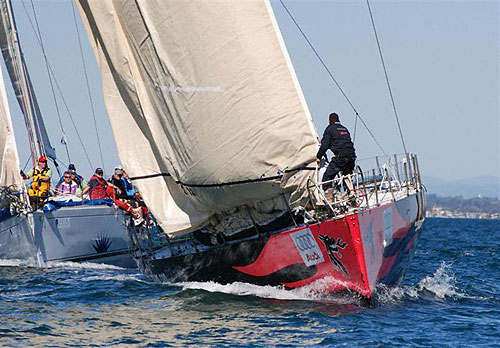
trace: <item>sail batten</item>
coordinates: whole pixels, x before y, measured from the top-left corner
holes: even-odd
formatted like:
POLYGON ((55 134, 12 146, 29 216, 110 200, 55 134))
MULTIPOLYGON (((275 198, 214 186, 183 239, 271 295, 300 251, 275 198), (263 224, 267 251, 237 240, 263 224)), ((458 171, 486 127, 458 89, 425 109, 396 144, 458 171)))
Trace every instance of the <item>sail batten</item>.
MULTIPOLYGON (((260 0, 234 2, 216 1, 107 1, 79 0, 79 8, 101 69, 105 102, 122 163, 132 177, 149 176, 144 180, 135 181, 150 208, 167 232, 182 233, 208 223, 211 216, 243 207, 254 207, 267 200, 281 199, 282 195, 299 197, 311 172, 303 168, 314 161, 317 147, 315 130, 310 120, 310 115, 268 2, 260 0), (172 221, 180 221, 182 216, 185 222, 175 225, 178 230, 168 229, 172 221), (169 176, 150 176, 167 172, 169 176)), ((276 210, 287 209, 278 203, 276 210)))

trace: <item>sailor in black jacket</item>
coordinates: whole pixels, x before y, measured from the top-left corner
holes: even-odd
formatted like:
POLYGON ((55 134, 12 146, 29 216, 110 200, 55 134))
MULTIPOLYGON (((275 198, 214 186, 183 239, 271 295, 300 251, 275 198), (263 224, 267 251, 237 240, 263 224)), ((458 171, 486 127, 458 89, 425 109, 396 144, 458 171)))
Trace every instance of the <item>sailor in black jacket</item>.
MULTIPOLYGON (((321 141, 321 145, 316 157, 318 164, 329 148, 334 153, 335 157, 332 158, 322 179, 322 182, 332 180, 340 171, 344 175, 352 173, 355 165, 356 154, 352 140, 349 131, 339 121, 339 116, 335 113, 329 114, 329 125, 325 130, 321 141)), ((332 182, 323 185, 323 189, 324 189, 328 199, 331 199, 333 195, 332 188, 332 182)))

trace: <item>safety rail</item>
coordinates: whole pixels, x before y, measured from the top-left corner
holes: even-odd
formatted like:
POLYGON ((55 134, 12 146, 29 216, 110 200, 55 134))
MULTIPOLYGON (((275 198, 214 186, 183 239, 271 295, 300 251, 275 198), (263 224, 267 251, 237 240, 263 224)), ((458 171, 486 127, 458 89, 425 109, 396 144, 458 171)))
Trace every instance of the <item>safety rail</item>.
MULTIPOLYGON (((377 158, 375 168, 364 172, 358 164, 352 174, 338 176, 332 180, 323 182, 310 178, 307 185, 309 197, 309 202, 299 207, 291 208, 288 204, 288 197, 283 196, 289 212, 291 219, 296 226, 303 221, 307 224, 348 215, 404 198, 422 189, 417 159, 416 155, 408 154, 401 157, 391 156, 382 166, 377 158), (330 182, 334 188, 333 199, 328 201, 322 186, 330 182), (304 220, 298 219, 299 215, 304 220)), ((172 251, 178 242, 195 239, 191 234, 187 239, 170 239, 158 225, 145 225, 135 226, 129 222, 128 233, 136 258, 142 255, 148 255, 151 250, 167 247, 172 251)), ((260 230, 254 220, 255 231, 258 235, 260 230)), ((322 174, 320 169, 315 176, 320 178, 322 174)), ((249 228, 245 223, 243 228, 249 228)), ((248 216, 252 217, 250 211, 248 216)), ((194 248, 198 247, 193 243, 194 248)))
MULTIPOLYGON (((379 156, 375 158, 376 167, 364 172, 358 164, 353 173, 346 175, 339 175, 333 179, 325 182, 309 180, 308 184, 309 198, 315 214, 322 214, 326 211, 328 215, 336 216, 349 214, 400 199, 422 189, 421 180, 417 157, 415 154, 405 154, 401 156, 395 155, 387 158, 386 162, 380 166, 379 156), (333 188, 333 198, 328 200, 323 189, 324 184, 330 184, 333 188)), ((316 176, 323 175, 320 170, 316 176)))

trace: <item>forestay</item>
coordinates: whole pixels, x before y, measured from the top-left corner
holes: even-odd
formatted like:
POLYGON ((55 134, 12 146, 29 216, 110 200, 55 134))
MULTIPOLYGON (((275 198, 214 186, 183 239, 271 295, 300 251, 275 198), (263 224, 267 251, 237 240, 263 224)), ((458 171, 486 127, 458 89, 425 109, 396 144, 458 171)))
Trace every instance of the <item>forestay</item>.
POLYGON ((13 185, 15 189, 20 190, 22 187, 22 182, 19 173, 19 168, 20 168, 17 149, 12 124, 2 73, 0 68, 0 187, 7 187, 13 185))
POLYGON ((121 1, 79 0, 79 8, 101 69, 105 101, 121 160, 163 228, 170 234, 183 233, 211 222, 215 225, 224 216, 241 215, 242 208, 256 213, 251 218, 257 220, 284 210, 283 193, 294 204, 304 193, 306 181, 314 173, 305 166, 314 162, 317 147, 315 130, 269 2, 261 0, 241 1, 121 1))

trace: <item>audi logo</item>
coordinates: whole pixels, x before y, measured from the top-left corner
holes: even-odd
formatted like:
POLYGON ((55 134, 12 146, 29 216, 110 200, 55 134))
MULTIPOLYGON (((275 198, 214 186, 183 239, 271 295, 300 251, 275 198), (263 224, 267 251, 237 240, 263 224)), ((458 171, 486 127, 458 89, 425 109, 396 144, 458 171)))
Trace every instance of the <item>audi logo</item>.
POLYGON ((300 252, 305 251, 314 248, 315 243, 313 238, 312 236, 308 234, 304 234, 297 237, 295 237, 295 242, 300 252))

